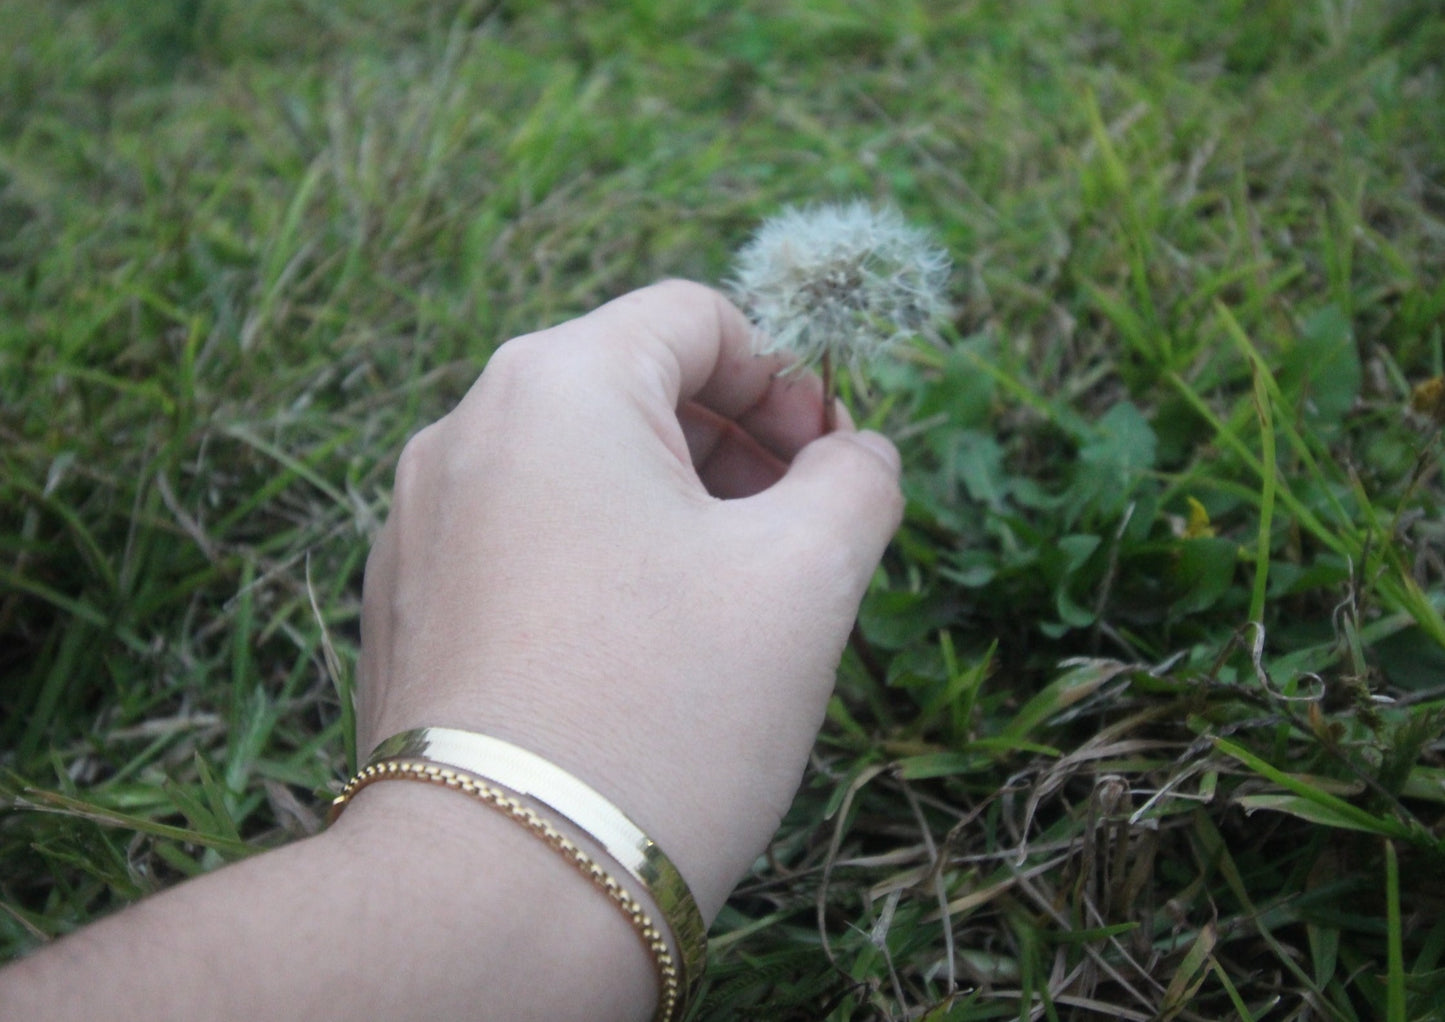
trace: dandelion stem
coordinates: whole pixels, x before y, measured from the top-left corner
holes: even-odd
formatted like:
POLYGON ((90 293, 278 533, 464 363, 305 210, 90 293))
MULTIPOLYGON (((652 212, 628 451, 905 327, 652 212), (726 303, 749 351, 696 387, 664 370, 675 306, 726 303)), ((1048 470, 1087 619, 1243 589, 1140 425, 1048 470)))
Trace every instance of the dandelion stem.
POLYGON ((822 353, 820 365, 823 386, 822 433, 825 435, 834 431, 836 427, 836 382, 831 351, 826 350, 822 353))

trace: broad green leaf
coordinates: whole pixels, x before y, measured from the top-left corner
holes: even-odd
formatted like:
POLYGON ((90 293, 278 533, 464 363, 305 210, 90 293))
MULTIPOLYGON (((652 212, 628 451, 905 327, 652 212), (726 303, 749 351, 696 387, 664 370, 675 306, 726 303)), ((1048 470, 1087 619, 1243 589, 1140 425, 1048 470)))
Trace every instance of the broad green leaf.
POLYGON ((992 374, 979 370, 979 360, 989 361, 992 357, 991 346, 986 338, 973 337, 959 343, 944 355, 941 376, 924 387, 914 416, 917 422, 944 415, 951 427, 973 429, 985 426, 992 416, 996 383, 992 374))
POLYGON ((1361 364, 1351 325, 1339 307, 1329 305, 1315 312, 1306 319, 1294 344, 1283 356, 1277 375, 1282 392, 1295 403, 1303 419, 1319 431, 1334 432, 1343 418, 1353 406, 1360 392, 1362 380, 1361 364))
POLYGON ((1090 437, 1079 449, 1076 478, 1069 491, 1080 512, 1091 511, 1103 516, 1114 515, 1124 507, 1143 474, 1154 466, 1157 449, 1157 439, 1147 419, 1137 406, 1129 402, 1121 402, 1112 407, 1093 427, 1090 437))
POLYGON ((1172 610, 1179 615, 1196 613, 1212 606, 1229 590, 1235 576, 1238 559, 1238 544, 1231 540, 1212 536, 1180 540, 1174 549, 1173 580, 1178 595, 1172 603, 1172 610))
POLYGON ((998 512, 1004 507, 1009 490, 1009 475, 1004 466, 1004 450, 992 436, 972 430, 955 433, 948 452, 947 469, 962 487, 971 500, 998 512))
POLYGON ((913 592, 904 590, 870 591, 860 610, 860 625, 870 642, 883 649, 904 649, 949 624, 952 612, 946 600, 940 595, 930 592, 913 592))

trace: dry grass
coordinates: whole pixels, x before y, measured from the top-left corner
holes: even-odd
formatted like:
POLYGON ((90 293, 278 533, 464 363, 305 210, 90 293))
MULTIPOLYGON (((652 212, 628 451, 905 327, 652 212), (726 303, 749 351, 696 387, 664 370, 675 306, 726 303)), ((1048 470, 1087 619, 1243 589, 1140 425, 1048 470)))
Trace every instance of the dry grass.
POLYGON ((875 378, 856 411, 901 440, 909 515, 863 610, 868 657, 847 660, 811 774, 774 847, 719 919, 702 1018, 1411 1019, 1438 1014, 1445 938, 1440 906, 1445 577, 1437 395, 1445 308, 1445 31, 1433 1, 1081 5, 1068 2, 868 5, 432 3, 0 2, 0 360, 0 946, 7 957, 176 879, 313 829, 318 797, 346 771, 360 569, 402 439, 455 400, 496 343, 666 274, 717 281, 759 218, 790 202, 858 197, 893 200, 955 253, 957 322, 875 378))

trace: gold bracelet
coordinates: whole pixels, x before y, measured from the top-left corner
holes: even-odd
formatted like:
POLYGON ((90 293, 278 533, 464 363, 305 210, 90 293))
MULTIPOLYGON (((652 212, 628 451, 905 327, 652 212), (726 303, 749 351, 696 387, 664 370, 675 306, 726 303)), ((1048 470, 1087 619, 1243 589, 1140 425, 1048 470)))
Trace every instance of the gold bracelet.
POLYGON ((334 820, 357 792, 380 779, 408 779, 434 783, 460 791, 508 815, 544 841, 612 900, 640 936, 655 964, 661 989, 655 1022, 680 1018, 700 982, 706 959, 706 926, 690 890, 672 862, 642 830, 594 789, 538 755, 493 737, 454 729, 431 727, 403 732, 379 744, 367 764, 334 800, 327 820, 334 820), (672 935, 671 948, 643 905, 586 851, 523 801, 527 798, 557 813, 588 837, 651 897, 672 935))

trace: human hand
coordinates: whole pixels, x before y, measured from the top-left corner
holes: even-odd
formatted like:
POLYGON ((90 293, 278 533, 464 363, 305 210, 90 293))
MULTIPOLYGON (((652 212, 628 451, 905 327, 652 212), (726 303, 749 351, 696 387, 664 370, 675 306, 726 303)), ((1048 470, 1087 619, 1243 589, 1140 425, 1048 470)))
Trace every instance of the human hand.
MULTIPOLYGON (((365 751, 390 734, 420 726, 458 727, 491 734, 535 751, 598 790, 665 848, 709 920, 775 829, 799 782, 860 597, 901 512, 897 454, 883 438, 844 429, 821 438, 821 383, 809 374, 774 375, 782 363, 748 355, 746 321, 716 292, 677 281, 630 294, 579 320, 505 344, 458 408, 409 442, 398 466, 392 511, 367 564, 358 735, 365 751)), ((661 956, 642 953, 636 925, 519 825, 427 784, 368 786, 326 832, 193 879, 70 936, 0 973, 0 1002, 25 1019, 303 1019, 574 1018, 645 1020, 667 990, 661 956)))
POLYGON ((503 344, 459 407, 409 441, 398 464, 391 513, 366 566, 358 741, 363 752, 397 731, 432 724, 480 731, 531 749, 593 786, 638 823, 673 858, 709 920, 769 839, 796 792, 861 596, 901 515, 897 453, 883 437, 844 427, 821 437, 821 385, 812 374, 776 375, 787 363, 749 354, 747 321, 725 298, 699 285, 672 281, 628 294, 582 318, 503 344))

